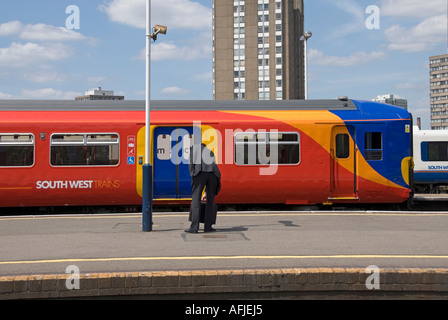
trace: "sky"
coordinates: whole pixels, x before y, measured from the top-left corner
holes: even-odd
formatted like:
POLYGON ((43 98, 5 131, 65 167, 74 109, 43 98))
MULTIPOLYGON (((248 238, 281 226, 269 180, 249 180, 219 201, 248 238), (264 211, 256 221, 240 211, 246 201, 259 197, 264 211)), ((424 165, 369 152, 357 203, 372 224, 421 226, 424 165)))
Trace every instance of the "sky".
MULTIPOLYGON (((101 87, 105 90, 114 90, 116 95, 125 95, 126 100, 143 100, 145 96, 145 0, 2 0, 0 4, 0 99, 73 99, 91 89, 101 87)), ((305 0, 305 29, 313 33, 308 42, 309 99, 328 99, 344 96, 354 99, 371 100, 378 95, 393 94, 408 99, 408 107, 415 119, 421 117, 423 129, 430 129, 429 68, 429 56, 447 53, 447 0, 305 0)), ((152 44, 151 81, 151 98, 159 100, 181 99, 190 100, 212 100, 212 0, 152 0, 152 25, 168 25, 168 32, 152 44)))

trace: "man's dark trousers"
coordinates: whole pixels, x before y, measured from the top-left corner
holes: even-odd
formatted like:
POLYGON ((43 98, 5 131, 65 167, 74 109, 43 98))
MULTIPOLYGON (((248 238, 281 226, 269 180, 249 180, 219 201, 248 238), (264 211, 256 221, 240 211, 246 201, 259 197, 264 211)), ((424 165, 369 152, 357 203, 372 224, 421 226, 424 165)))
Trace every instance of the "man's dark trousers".
POLYGON ((218 183, 218 179, 213 172, 201 172, 192 177, 192 220, 190 228, 192 230, 198 230, 199 228, 201 198, 204 187, 206 188, 206 192, 207 200, 205 211, 205 224, 204 229, 206 230, 211 228, 213 223, 212 221, 214 213, 214 202, 215 194, 217 187, 218 183))

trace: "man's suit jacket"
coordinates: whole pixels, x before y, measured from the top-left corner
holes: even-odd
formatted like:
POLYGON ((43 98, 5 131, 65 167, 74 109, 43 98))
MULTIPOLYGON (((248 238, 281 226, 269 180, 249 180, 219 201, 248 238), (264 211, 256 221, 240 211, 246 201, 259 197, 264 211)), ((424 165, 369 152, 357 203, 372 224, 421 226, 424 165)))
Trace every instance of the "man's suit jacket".
POLYGON ((190 149, 190 154, 189 171, 192 178, 201 172, 213 172, 218 179, 218 185, 217 189, 215 193, 217 195, 219 193, 221 186, 221 174, 219 169, 216 163, 215 157, 212 151, 206 147, 207 146, 203 143, 200 145, 193 145, 190 149))

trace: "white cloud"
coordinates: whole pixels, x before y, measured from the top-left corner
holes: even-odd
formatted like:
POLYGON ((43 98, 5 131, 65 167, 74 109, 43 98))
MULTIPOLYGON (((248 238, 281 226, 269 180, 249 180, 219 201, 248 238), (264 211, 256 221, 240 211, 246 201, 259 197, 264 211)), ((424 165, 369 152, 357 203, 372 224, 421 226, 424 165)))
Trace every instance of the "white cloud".
POLYGON ((105 76, 91 76, 86 79, 86 82, 93 85, 97 85, 109 79, 105 76))
POLYGON ((35 99, 62 100, 75 100, 73 99, 77 96, 83 95, 81 94, 82 93, 69 91, 70 92, 65 92, 51 88, 46 88, 42 89, 32 90, 24 89, 22 90, 22 94, 23 98, 30 99, 35 99))
POLYGON ((440 15, 425 19, 418 25, 412 28, 406 28, 399 25, 393 25, 385 31, 385 37, 390 43, 388 48, 392 50, 398 50, 410 52, 415 52, 427 50, 431 50, 435 44, 445 42, 447 38, 447 15, 440 15))
POLYGON ((7 48, 0 48, 0 66, 7 67, 24 67, 50 61, 56 61, 68 58, 71 54, 71 50, 66 46, 62 44, 52 44, 45 46, 29 42, 30 43, 23 44, 14 42, 7 48))
MULTIPOLYGON (((211 59, 212 51, 212 41, 209 34, 205 33, 190 41, 186 46, 180 46, 171 41, 163 41, 152 44, 151 51, 151 61, 174 60, 191 61, 197 59, 206 58, 211 59)), ((145 48, 140 51, 138 55, 133 58, 135 60, 145 60, 146 56, 146 50, 145 48)))
POLYGON ((48 72, 46 71, 39 71, 37 72, 27 73, 23 74, 23 78, 27 81, 38 83, 51 82, 49 81, 61 82, 65 81, 67 77, 66 75, 53 71, 48 72))
MULTIPOLYGON (((188 36, 183 35, 183 40, 177 42, 169 41, 168 37, 151 45, 151 57, 153 61, 170 60, 176 60, 191 61, 196 59, 205 58, 211 59, 212 51, 212 12, 210 8, 192 0, 153 0, 151 6, 152 11, 151 26, 158 24, 168 26, 168 35, 170 30, 193 31, 188 36)), ((110 0, 105 4, 100 6, 100 9, 108 15, 111 21, 142 29, 146 28, 146 2, 141 0, 110 0)), ((134 60, 145 60, 145 49, 142 49, 137 56, 133 57, 134 60)))
MULTIPOLYGON (((404 82, 406 83, 400 83, 394 86, 395 89, 415 89, 417 86, 417 84, 409 82, 404 82)), ((427 85, 425 82, 425 86, 427 85)))
MULTIPOLYGON (((211 30, 212 20, 212 14, 211 9, 196 2, 188 0, 153 0, 151 7, 151 19, 152 25, 158 24, 168 26, 168 33, 170 29, 179 29, 200 30, 207 28, 211 30)), ((99 8, 106 13, 112 21, 139 28, 146 29, 146 2, 141 0, 112 0, 99 8)))
POLYGON ((50 25, 40 23, 38 24, 30 24, 24 25, 19 21, 12 21, 0 24, 0 36, 9 36, 16 35, 20 37, 21 39, 31 41, 43 41, 47 42, 52 41, 63 42, 72 41, 87 40, 88 38, 78 32, 62 27, 57 27, 50 25))
POLYGON ((25 25, 22 30, 19 36, 24 40, 39 41, 56 41, 60 42, 71 41, 85 40, 87 38, 81 34, 72 30, 62 27, 57 27, 49 25, 43 24, 36 24, 34 25, 25 25))
POLYGON ((190 46, 178 46, 172 42, 161 42, 156 44, 152 48, 152 57, 153 61, 168 60, 172 59, 190 61, 200 58, 207 58, 211 57, 211 43, 193 44, 190 46))
POLYGON ((14 35, 19 33, 23 26, 21 22, 19 21, 12 21, 6 23, 0 24, 0 36, 9 36, 14 35))
MULTIPOLYGON (((0 25, 0 36, 4 37, 9 36, 16 36, 21 39, 28 41, 27 43, 12 42, 8 48, 0 48, 0 66, 19 67, 35 66, 38 64, 66 59, 71 55, 72 49, 62 42, 85 40, 91 40, 79 33, 62 27, 57 27, 40 23, 38 24, 29 24, 25 25, 18 21, 10 21, 0 25), (34 42, 41 42, 44 44, 38 44, 34 42)), ((54 74, 43 74, 39 76, 31 74, 26 75, 27 80, 37 82, 42 82, 49 81, 52 77, 55 81, 62 78, 54 74)))
POLYGON ((188 53, 194 50, 187 47, 179 47, 171 41, 167 42, 160 42, 153 45, 151 55, 152 60, 157 61, 175 59, 187 60, 191 60, 192 55, 188 53))
POLYGON ((0 92, 0 99, 12 99, 15 97, 11 94, 0 92))
POLYGON ((367 53, 363 51, 353 53, 349 56, 326 56, 320 51, 312 48, 309 52, 309 60, 310 64, 325 66, 354 66, 362 64, 378 59, 385 57, 385 53, 376 51, 371 52, 367 53))
POLYGON ((432 0, 428 1, 416 0, 383 0, 381 7, 381 14, 388 16, 416 17, 423 18, 443 14, 447 12, 447 7, 446 0, 432 0))
POLYGON ((396 50, 408 52, 417 52, 431 50, 438 44, 447 42, 447 7, 446 0, 433 0, 429 1, 413 0, 383 0, 381 7, 381 14, 387 16, 413 18, 421 20, 415 27, 404 27, 399 24, 391 25, 385 32, 385 38, 389 43, 388 48, 391 50, 396 50))
POLYGON ((162 88, 161 93, 165 94, 176 95, 182 95, 187 94, 191 92, 191 90, 181 88, 177 87, 167 87, 163 89, 162 88))
MULTIPOLYGON (((333 26, 327 29, 331 32, 329 32, 329 37, 334 38, 339 38, 351 34, 356 33, 365 28, 365 7, 360 6, 356 1, 352 0, 340 0, 336 1, 331 1, 331 5, 333 5, 350 15, 353 18, 345 24, 338 26, 333 26)), ((341 21, 345 21, 347 19, 341 19, 341 21)))

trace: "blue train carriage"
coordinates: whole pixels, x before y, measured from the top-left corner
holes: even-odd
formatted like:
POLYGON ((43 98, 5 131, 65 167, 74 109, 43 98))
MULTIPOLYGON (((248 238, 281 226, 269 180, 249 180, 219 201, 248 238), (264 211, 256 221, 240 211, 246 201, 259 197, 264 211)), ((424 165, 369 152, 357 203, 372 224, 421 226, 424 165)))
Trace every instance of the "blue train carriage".
POLYGON ((358 110, 346 111, 336 111, 335 113, 343 119, 352 138, 356 143, 355 171, 357 178, 355 182, 358 196, 362 202, 404 203, 412 198, 412 169, 413 165, 412 150, 412 116, 406 109, 390 105, 369 101, 352 100, 358 110))

